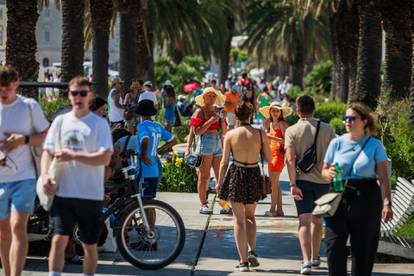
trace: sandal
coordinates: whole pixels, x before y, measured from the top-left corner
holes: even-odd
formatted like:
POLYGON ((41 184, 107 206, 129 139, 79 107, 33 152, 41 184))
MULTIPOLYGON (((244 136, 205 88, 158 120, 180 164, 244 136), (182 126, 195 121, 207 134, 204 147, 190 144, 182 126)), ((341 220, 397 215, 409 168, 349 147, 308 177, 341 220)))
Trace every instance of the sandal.
POLYGON ((271 211, 266 211, 264 215, 264 216, 269 217, 277 217, 278 216, 277 213, 269 212, 271 211))
POLYGON ((77 255, 75 255, 75 256, 67 258, 65 258, 65 260, 66 262, 71 264, 82 265, 83 263, 83 258, 81 256, 77 255))
POLYGON ((222 209, 220 210, 220 214, 232 215, 233 214, 232 209, 232 208, 227 209, 229 210, 222 209))
POLYGON ((277 211, 276 214, 277 217, 284 217, 285 215, 283 211, 277 211))
POLYGON ((202 205, 199 212, 201 213, 199 214, 203 214, 208 215, 212 214, 212 210, 210 210, 209 206, 207 204, 203 204, 205 205, 202 205))

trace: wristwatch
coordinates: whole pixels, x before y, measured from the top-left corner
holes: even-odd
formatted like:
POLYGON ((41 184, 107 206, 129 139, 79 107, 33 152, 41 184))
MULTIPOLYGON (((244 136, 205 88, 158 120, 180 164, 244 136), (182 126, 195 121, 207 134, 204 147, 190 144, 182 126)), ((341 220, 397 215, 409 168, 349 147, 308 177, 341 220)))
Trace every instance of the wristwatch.
POLYGON ((30 141, 30 136, 26 135, 24 137, 25 139, 24 144, 26 144, 27 145, 30 141))
POLYGON ((387 199, 386 198, 383 202, 384 207, 385 206, 387 206, 391 207, 392 205, 391 201, 387 199))
POLYGON ((296 183, 290 183, 289 185, 292 189, 292 187, 296 187, 296 183))

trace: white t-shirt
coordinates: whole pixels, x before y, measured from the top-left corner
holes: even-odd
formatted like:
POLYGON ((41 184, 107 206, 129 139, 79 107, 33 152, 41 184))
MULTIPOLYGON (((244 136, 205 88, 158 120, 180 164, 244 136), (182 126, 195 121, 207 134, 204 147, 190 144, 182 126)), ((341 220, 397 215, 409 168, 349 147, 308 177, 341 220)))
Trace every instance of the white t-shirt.
MULTIPOLYGON (((115 100, 112 98, 113 94, 117 91, 114 89, 112 89, 109 94, 108 97, 109 108, 108 113, 108 117, 111 123, 112 122, 119 122, 124 120, 124 109, 116 107, 115 100)), ((121 101, 121 96, 120 99, 119 103, 122 104, 121 101)))
POLYGON ((143 100, 150 100, 154 102, 154 106, 156 106, 158 103, 155 93, 151 91, 144 91, 144 92, 140 94, 139 101, 139 102, 143 100))
MULTIPOLYGON (((7 134, 14 133, 26 135, 31 135, 35 133, 40 133, 44 131, 48 128, 49 124, 39 104, 34 100, 26 97, 18 96, 17 100, 11 104, 8 105, 0 103, 0 141, 4 141, 8 138, 7 134), (30 104, 31 110, 29 107, 30 104)), ((11 165, 13 160, 16 165, 17 170, 13 170, 7 166, 0 166, 0 183, 20 181, 27 179, 36 179, 36 174, 34 164, 29 146, 23 145, 8 153, 7 155, 12 161, 6 160, 11 165)))
MULTIPOLYGON (((56 148, 59 120, 63 120, 61 124, 62 126, 60 133, 61 141, 61 148, 65 148, 78 152, 82 152, 93 153, 108 150, 113 150, 112 139, 110 129, 108 123, 103 119, 92 112, 81 118, 76 118, 73 112, 59 116, 54 120, 46 138, 44 148, 53 154, 56 148)), ((94 166, 75 161, 59 163, 59 175, 57 181, 59 185, 57 192, 57 196, 68 198, 76 198, 94 200, 103 200, 104 194, 104 166, 94 166)))

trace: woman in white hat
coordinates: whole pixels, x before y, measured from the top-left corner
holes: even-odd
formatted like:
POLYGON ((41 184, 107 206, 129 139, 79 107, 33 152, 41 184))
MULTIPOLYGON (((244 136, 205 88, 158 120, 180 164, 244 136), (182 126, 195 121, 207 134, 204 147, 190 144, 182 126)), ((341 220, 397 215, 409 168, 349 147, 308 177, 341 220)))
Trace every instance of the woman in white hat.
POLYGON ((200 202, 200 214, 211 214, 212 212, 207 203, 206 192, 208 188, 208 183, 210 179, 210 171, 212 167, 216 176, 216 180, 218 179, 219 167, 222 155, 222 138, 219 132, 221 128, 221 135, 224 136, 226 132, 227 128, 225 121, 219 118, 225 118, 225 114, 220 114, 222 111, 218 108, 224 104, 224 96, 212 87, 204 89, 203 93, 195 98, 196 104, 201 107, 195 112, 190 120, 191 131, 197 136, 199 136, 198 143, 196 149, 196 154, 202 156, 202 162, 199 168, 198 179, 198 191, 200 202))
POLYGON ((271 203, 270 210, 265 212, 265 216, 285 216, 282 207, 282 195, 279 180, 280 175, 284 167, 284 140, 285 132, 289 124, 285 120, 288 116, 292 114, 292 109, 287 106, 283 106, 276 102, 274 102, 267 106, 259 109, 260 113, 266 118, 270 119, 270 130, 268 134, 272 155, 272 159, 270 163, 268 163, 268 169, 272 184, 271 203))

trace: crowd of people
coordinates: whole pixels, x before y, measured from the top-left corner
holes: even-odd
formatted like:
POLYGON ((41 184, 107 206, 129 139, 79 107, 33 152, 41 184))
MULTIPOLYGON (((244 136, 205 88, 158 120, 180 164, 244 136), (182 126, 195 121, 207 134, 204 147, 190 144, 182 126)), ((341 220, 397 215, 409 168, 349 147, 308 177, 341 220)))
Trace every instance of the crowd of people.
POLYGON ((312 215, 316 200, 332 189, 330 183, 339 176, 345 183, 343 198, 335 214, 326 219, 326 235, 329 275, 346 275, 346 243, 350 235, 353 260, 353 275, 363 276, 371 274, 379 237, 380 221, 392 219, 392 212, 387 157, 382 143, 375 137, 375 121, 368 108, 359 103, 350 104, 343 119, 347 133, 337 137, 331 126, 314 117, 315 103, 311 96, 300 96, 293 104, 289 99, 290 84, 287 78, 282 83, 278 78, 270 84, 263 80, 258 83, 243 74, 241 79, 230 79, 219 87, 215 81, 200 85, 191 98, 176 93, 174 85, 168 80, 157 93, 151 81, 133 80, 126 94, 121 78, 114 79, 107 100, 94 95, 89 79, 77 76, 68 83, 68 97, 71 104, 49 123, 40 106, 35 100, 18 95, 19 75, 11 66, 0 67, 0 253, 4 275, 21 275, 28 249, 27 230, 28 217, 33 210, 36 194, 36 176, 40 176, 43 192, 55 197, 50 212, 53 235, 49 257, 49 276, 60 276, 65 262, 65 250, 68 246, 74 225, 78 225, 84 253, 83 266, 84 275, 94 275, 97 264, 97 243, 105 197, 104 182, 115 177, 122 162, 122 152, 128 149, 136 151, 142 161, 137 169, 151 189, 145 189, 144 197, 154 198, 162 171, 158 153, 170 151, 176 140, 171 132, 173 127, 181 124, 180 116, 190 117, 190 129, 184 155, 200 157, 201 161, 197 169, 197 186, 200 205, 199 214, 208 215, 213 212, 208 204, 209 181, 213 170, 216 181, 215 188, 219 198, 231 205, 230 209, 223 208, 221 212, 233 214, 235 239, 240 261, 234 269, 245 272, 260 265, 256 249, 256 228, 255 215, 257 202, 266 196, 263 191, 266 170, 271 182, 271 205, 264 215, 269 217, 284 216, 279 178, 283 168, 287 167, 290 183, 290 191, 295 203, 299 219, 299 240, 303 259, 300 269, 301 274, 311 274, 312 268, 320 265, 319 255, 322 233, 322 219, 312 215), (310 148, 314 149, 314 162, 309 170, 298 169, 297 163, 309 155, 310 148), (43 146, 40 171, 36 171, 31 148, 43 146), (48 173, 54 159, 59 163, 59 173, 53 178, 48 173), (289 126, 287 119, 295 111, 300 119, 296 124, 289 126), (156 122, 160 109, 164 111, 163 125, 156 122))

